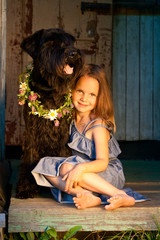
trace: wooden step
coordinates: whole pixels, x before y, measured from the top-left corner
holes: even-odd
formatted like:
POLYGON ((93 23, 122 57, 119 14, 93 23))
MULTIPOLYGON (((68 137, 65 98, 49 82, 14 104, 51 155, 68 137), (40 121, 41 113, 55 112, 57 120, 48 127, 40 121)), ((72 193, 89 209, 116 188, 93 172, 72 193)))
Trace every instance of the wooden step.
POLYGON ((59 232, 67 231, 72 227, 78 225, 82 225, 82 231, 123 231, 131 229, 140 230, 140 229, 147 230, 157 230, 156 222, 160 225, 160 181, 156 182, 128 182, 125 187, 131 187, 135 191, 142 193, 146 197, 152 200, 140 203, 136 203, 133 207, 124 207, 114 210, 108 211, 104 210, 104 205, 96 207, 83 210, 79 210, 72 204, 65 204, 57 203, 53 198, 49 191, 47 195, 32 199, 21 200, 14 197, 14 193, 12 195, 8 215, 8 232, 41 232, 45 231, 46 227, 49 226, 53 227, 59 232))
POLYGON ((77 210, 73 204, 64 204, 58 203, 51 197, 41 197, 32 199, 22 200, 12 197, 9 209, 8 218, 8 224, 9 232, 41 232, 45 230, 47 226, 52 226, 58 231, 67 231, 72 227, 77 225, 81 225, 83 231, 97 231, 101 230, 110 231, 121 231, 131 229, 157 230, 156 221, 157 221, 160 227, 160 183, 147 183, 143 185, 138 185, 134 183, 132 184, 126 184, 133 189, 139 189, 142 194, 152 200, 141 203, 136 203, 134 207, 120 208, 115 210, 105 211, 103 205, 96 207, 83 210, 77 210))

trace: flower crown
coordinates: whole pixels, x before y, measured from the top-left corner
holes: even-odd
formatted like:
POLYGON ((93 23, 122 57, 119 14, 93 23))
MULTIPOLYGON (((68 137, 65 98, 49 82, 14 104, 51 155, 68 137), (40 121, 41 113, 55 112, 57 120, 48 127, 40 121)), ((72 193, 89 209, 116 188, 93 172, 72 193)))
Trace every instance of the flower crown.
POLYGON ((58 121, 65 116, 68 115, 68 120, 71 118, 72 114, 72 110, 74 106, 73 106, 71 98, 71 91, 70 91, 64 96, 65 100, 65 103, 57 109, 49 109, 51 110, 45 109, 40 100, 40 95, 31 90, 29 86, 29 82, 33 81, 32 80, 33 65, 32 63, 27 66, 26 65, 26 70, 20 75, 19 76, 19 88, 18 101, 19 105, 24 105, 26 101, 27 102, 30 109, 29 115, 30 114, 36 115, 39 117, 46 118, 44 119, 49 119, 52 121, 54 121, 55 126, 59 126, 60 122, 58 121))

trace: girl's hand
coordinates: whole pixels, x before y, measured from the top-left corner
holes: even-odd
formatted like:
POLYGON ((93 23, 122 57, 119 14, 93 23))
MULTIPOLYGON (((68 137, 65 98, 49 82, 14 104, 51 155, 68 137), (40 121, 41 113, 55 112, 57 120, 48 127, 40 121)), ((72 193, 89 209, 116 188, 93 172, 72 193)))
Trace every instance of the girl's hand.
POLYGON ((80 164, 77 165, 62 178, 63 181, 66 181, 65 190, 66 192, 70 193, 72 188, 74 188, 78 186, 82 179, 82 176, 84 172, 83 171, 82 165, 80 164))

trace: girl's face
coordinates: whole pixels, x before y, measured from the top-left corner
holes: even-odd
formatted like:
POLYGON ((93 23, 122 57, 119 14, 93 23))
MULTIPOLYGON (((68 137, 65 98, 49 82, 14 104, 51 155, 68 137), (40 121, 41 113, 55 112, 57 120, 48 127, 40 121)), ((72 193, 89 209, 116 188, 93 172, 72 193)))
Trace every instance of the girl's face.
POLYGON ((96 79, 89 76, 82 76, 78 81, 75 88, 72 93, 72 100, 74 105, 76 109, 79 113, 86 113, 90 114, 90 112, 94 109, 95 109, 97 102, 97 98, 99 90, 99 84, 97 80, 96 79))

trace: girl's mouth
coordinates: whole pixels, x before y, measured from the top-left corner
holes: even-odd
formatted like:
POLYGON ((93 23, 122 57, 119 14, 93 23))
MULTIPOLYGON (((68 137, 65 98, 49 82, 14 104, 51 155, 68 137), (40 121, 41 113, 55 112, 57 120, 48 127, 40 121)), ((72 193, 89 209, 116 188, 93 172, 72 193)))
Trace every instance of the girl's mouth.
POLYGON ((79 105, 83 107, 87 107, 89 105, 85 104, 84 104, 80 102, 78 102, 79 105))

